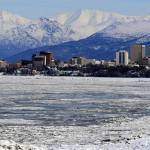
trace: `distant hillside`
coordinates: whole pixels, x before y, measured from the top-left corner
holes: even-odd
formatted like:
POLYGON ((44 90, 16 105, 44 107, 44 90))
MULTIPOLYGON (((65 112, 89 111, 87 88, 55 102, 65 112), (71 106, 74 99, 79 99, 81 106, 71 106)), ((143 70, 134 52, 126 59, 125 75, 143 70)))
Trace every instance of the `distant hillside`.
MULTIPOLYGON (((31 59, 32 54, 41 51, 50 51, 54 53, 55 59, 66 60, 67 60, 74 56, 83 56, 88 58, 103 59, 114 59, 115 55, 115 52, 121 49, 125 49, 129 51, 130 46, 136 43, 140 43, 141 39, 144 38, 143 36, 139 38, 131 38, 127 39, 117 38, 107 37, 102 34, 98 33, 90 37, 83 40, 69 42, 61 44, 54 46, 47 46, 28 50, 8 58, 6 59, 13 62, 22 59, 31 59)), ((143 42, 143 44, 150 45, 150 41, 148 42, 143 42)))

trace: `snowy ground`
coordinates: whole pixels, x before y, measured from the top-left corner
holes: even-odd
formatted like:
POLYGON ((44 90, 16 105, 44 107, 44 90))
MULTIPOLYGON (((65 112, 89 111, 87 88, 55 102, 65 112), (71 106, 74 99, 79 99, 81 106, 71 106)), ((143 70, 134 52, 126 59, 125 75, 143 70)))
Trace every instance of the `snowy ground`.
POLYGON ((51 77, 22 77, 0 76, 0 88, 1 86, 0 95, 0 150, 7 149, 19 149, 27 150, 29 149, 44 150, 52 149, 57 150, 108 150, 116 149, 114 150, 128 150, 132 149, 141 150, 146 150, 150 149, 150 101, 150 79, 139 79, 93 78, 51 77))

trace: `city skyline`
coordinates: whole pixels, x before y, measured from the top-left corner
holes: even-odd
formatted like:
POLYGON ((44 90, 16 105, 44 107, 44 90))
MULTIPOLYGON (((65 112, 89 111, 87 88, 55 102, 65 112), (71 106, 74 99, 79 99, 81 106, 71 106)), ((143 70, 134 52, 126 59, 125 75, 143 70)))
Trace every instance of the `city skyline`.
POLYGON ((150 1, 144 0, 143 1, 137 0, 133 0, 131 1, 127 0, 123 2, 119 0, 94 0, 87 2, 86 0, 82 0, 82 2, 79 0, 74 1, 72 0, 37 0, 39 1, 34 0, 30 1, 31 0, 22 1, 24 0, 0 0, 0 8, 1 12, 3 10, 11 12, 28 18, 35 19, 39 18, 40 17, 50 17, 61 13, 68 12, 73 12, 82 9, 88 9, 106 11, 119 13, 125 15, 137 16, 150 15, 149 4, 150 6, 150 1), (140 11, 138 10, 142 10, 142 12, 140 11), (116 4, 118 5, 113 5, 116 4))

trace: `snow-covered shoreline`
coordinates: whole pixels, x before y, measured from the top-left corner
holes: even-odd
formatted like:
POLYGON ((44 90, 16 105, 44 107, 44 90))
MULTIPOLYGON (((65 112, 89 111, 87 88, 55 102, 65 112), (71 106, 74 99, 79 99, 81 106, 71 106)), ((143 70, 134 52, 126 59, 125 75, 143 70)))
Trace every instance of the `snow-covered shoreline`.
POLYGON ((103 126, 76 127, 33 127, 29 126, 13 127, 4 127, 0 128, 1 138, 3 137, 3 140, 0 140, 0 150, 9 150, 10 146, 14 150, 19 150, 16 148, 20 147, 21 150, 136 150, 149 150, 150 144, 150 138, 149 134, 150 128, 149 123, 150 125, 150 117, 144 117, 139 119, 125 121, 121 120, 114 123, 110 123, 103 126), (13 139, 17 142, 13 142, 12 140, 13 139), (11 140, 5 140, 9 138, 11 140))
POLYGON ((67 145, 53 146, 47 147, 49 146, 38 146, 40 147, 33 145, 28 145, 30 144, 25 145, 21 144, 18 144, 12 141, 0 141, 0 150, 33 150, 149 150, 150 146, 150 137, 144 137, 146 138, 141 138, 133 140, 124 141, 119 143, 112 143, 101 145, 90 145, 92 144, 86 145, 67 145))

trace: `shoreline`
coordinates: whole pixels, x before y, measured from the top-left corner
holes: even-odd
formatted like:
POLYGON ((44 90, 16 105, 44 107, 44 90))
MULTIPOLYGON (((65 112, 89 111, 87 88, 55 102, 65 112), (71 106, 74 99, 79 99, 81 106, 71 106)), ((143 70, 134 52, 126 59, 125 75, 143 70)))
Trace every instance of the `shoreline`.
MULTIPOLYGON (((52 126, 46 127, 31 127, 27 126, 21 127, 9 127, 7 131, 4 131, 10 133, 4 138, 0 137, 0 147, 5 148, 1 150, 7 150, 11 147, 17 150, 17 147, 20 147, 21 150, 50 150, 48 149, 57 150, 85 150, 89 149, 96 150, 122 150, 120 149, 128 150, 132 150, 136 148, 138 150, 148 150, 150 143, 150 137, 148 133, 150 127, 145 125, 145 120, 149 125, 150 121, 150 117, 144 117, 139 119, 119 121, 101 126, 78 127, 56 127, 52 126), (98 133, 90 136, 90 132, 98 133), (22 135, 22 141, 18 138, 22 135), (30 132, 30 136, 26 137, 30 132), (15 142, 11 140, 15 138, 15 142), (103 136, 102 140, 99 138, 103 136), (46 136, 50 134, 52 136, 46 136), (113 135, 114 135, 115 133, 115 139, 113 135), (29 140, 32 139, 32 142, 29 140), (78 141, 80 138, 80 142, 78 141), (5 139, 8 138, 9 140, 5 139), (79 132, 82 131, 82 133, 79 132)), ((0 132, 2 133, 2 129, 0 126, 0 132)), ((3 136, 4 133, 0 135, 3 136)), ((7 127, 3 127, 6 129, 7 127)))
POLYGON ((127 77, 121 76, 123 77, 119 77, 115 76, 117 77, 111 76, 113 77, 109 76, 105 76, 101 77, 95 76, 56 76, 42 75, 0 75, 0 77, 45 77, 54 78, 52 77, 57 78, 55 77, 62 78, 108 78, 106 79, 110 78, 123 79, 150 79, 150 77, 127 77))

